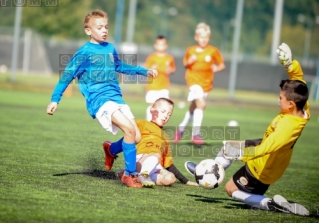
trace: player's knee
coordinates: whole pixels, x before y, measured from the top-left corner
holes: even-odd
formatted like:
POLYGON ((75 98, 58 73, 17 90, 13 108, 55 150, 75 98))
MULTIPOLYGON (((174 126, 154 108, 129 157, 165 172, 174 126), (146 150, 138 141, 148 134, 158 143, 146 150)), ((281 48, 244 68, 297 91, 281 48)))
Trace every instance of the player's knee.
POLYGON ((174 174, 169 172, 170 173, 160 174, 158 176, 158 185, 168 186, 174 184, 176 180, 176 178, 174 174))
POLYGON ((227 182, 225 186, 225 190, 227 194, 231 197, 232 197, 232 191, 233 193, 232 188, 230 182, 227 182))
POLYGON ((124 135, 124 137, 127 137, 135 140, 133 141, 136 141, 136 131, 133 125, 129 126, 127 126, 127 127, 123 129, 124 135))
POLYGON ((169 172, 170 173, 166 173, 164 177, 164 184, 168 186, 169 185, 171 185, 175 183, 176 179, 175 175, 174 174, 169 172))

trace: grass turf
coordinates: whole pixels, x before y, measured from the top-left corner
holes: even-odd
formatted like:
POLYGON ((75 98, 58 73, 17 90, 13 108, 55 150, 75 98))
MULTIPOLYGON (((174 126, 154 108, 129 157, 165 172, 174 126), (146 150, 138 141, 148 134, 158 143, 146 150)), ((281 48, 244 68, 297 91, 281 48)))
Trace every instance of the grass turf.
MULTIPOLYGON (((83 97, 76 93, 70 98, 63 98, 56 113, 52 116, 47 115, 45 111, 51 95, 46 92, 12 91, 4 88, 0 93, 0 154, 1 158, 0 167, 0 222, 258 222, 304 222, 315 222, 319 220, 315 217, 302 217, 251 209, 227 196, 223 188, 225 184, 235 171, 244 164, 236 162, 226 171, 226 178, 221 187, 211 190, 183 185, 178 182, 171 187, 155 187, 155 189, 134 189, 123 186, 115 177, 115 172, 123 167, 123 154, 116 160, 113 171, 108 172, 104 170, 102 143, 105 139, 116 140, 122 137, 122 132, 115 136, 104 131, 98 122, 88 115, 83 97)), ((317 154, 319 142, 318 134, 319 124, 317 119, 318 113, 314 112, 313 116, 296 144, 290 165, 281 179, 270 187, 266 195, 270 197, 276 194, 281 194, 290 200, 303 204, 315 215, 319 207, 318 199, 319 169, 317 154)), ((207 126, 225 126, 228 121, 234 119, 240 123, 240 139, 261 137, 272 118, 278 113, 278 106, 248 106, 241 104, 224 104, 215 102, 208 105, 203 122, 207 126)), ((210 158, 207 153, 203 156, 196 155, 199 148, 194 147, 187 140, 179 144, 172 144, 175 152, 174 163, 189 179, 194 180, 184 169, 183 164, 186 160, 199 161, 205 158, 210 158), (195 152, 194 154, 184 154, 185 148, 195 152)), ((132 98, 127 93, 124 97, 137 118, 144 118, 146 105, 142 97, 132 98)), ((167 126, 176 127, 186 110, 177 108, 167 126)), ((207 148, 216 141, 207 141, 207 148)))

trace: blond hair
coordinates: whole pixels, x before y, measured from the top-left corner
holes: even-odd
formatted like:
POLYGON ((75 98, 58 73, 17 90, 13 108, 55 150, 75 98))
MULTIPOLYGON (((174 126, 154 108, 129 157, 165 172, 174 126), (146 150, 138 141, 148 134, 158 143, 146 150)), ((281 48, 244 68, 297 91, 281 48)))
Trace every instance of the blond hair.
POLYGON ((102 10, 98 9, 93 11, 92 11, 86 15, 83 22, 84 22, 84 27, 87 28, 88 26, 89 21, 93 18, 108 18, 107 13, 102 10))
POLYGON ((195 32, 196 36, 198 34, 204 33, 210 35, 211 33, 210 27, 205 23, 199 23, 196 28, 195 32))

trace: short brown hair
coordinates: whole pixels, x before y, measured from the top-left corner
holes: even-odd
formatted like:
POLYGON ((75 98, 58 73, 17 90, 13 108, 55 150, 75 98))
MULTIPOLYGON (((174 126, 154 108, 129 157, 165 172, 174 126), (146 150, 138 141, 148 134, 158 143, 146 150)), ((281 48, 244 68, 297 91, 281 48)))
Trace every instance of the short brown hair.
POLYGON ((86 15, 83 22, 84 22, 84 28, 87 28, 88 26, 89 21, 93 18, 108 18, 107 13, 102 10, 98 9, 93 11, 92 11, 86 15))
POLYGON ((166 102, 174 107, 174 102, 171 100, 167 98, 161 98, 157 99, 154 103, 153 106, 160 101, 166 101, 166 102))
POLYGON ((287 101, 292 101, 296 104, 297 110, 302 110, 306 103, 308 99, 309 95, 309 93, 307 85, 301 81, 295 80, 291 80, 287 79, 289 80, 282 80, 279 86, 284 93, 287 99, 287 101))

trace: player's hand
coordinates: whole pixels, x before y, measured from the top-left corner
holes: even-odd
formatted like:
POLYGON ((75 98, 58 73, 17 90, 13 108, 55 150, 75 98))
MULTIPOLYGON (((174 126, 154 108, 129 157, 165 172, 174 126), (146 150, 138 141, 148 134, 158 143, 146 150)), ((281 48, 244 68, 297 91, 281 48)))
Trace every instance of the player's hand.
POLYGON ((186 185, 193 186, 199 186, 196 182, 188 181, 186 184, 186 185))
POLYGON ((52 114, 56 111, 57 107, 57 103, 55 102, 51 102, 47 107, 47 114, 52 115, 54 115, 52 114))
POLYGON ((156 78, 158 75, 158 71, 154 69, 150 69, 147 71, 147 75, 149 76, 153 76, 151 77, 156 78))
POLYGON ((242 160, 244 154, 245 142, 246 141, 233 141, 227 140, 229 141, 223 141, 223 145, 224 144, 222 149, 223 155, 226 159, 231 160, 242 160))
POLYGON ((196 63, 197 57, 195 54, 192 54, 189 58, 187 62, 188 65, 192 65, 195 61, 196 63))
POLYGON ((151 67, 151 69, 155 69, 153 70, 158 69, 158 65, 157 64, 153 64, 151 67))
POLYGON ((288 70, 292 63, 292 55, 290 47, 287 44, 283 43, 278 47, 278 49, 276 51, 278 55, 278 57, 282 65, 284 65, 288 70))

